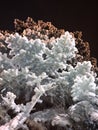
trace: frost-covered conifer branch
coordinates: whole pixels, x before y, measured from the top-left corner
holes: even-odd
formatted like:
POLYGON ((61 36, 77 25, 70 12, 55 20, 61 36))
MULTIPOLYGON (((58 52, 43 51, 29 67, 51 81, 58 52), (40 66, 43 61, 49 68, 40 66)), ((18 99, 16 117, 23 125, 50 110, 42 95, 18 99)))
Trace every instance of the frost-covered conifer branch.
POLYGON ((14 101, 16 97, 13 93, 9 92, 7 93, 6 97, 3 97, 3 99, 5 103, 8 107, 11 107, 11 109, 14 109, 16 113, 17 112, 21 112, 17 114, 18 115, 14 117, 14 118, 4 125, 3 124, 0 128, 0 130, 14 130, 19 128, 26 120, 28 118, 31 111, 34 107, 35 105, 43 94, 47 91, 53 88, 55 88, 55 85, 53 84, 47 84, 49 85, 39 86, 34 89, 35 93, 36 94, 32 97, 31 102, 29 102, 25 105, 23 107, 23 104, 19 105, 16 105, 14 101))
MULTIPOLYGON (((68 103, 69 97, 70 97, 72 101, 75 105, 71 106, 69 112, 70 112, 69 116, 71 116, 73 120, 74 118, 75 120, 74 116, 73 111, 79 111, 82 109, 78 106, 81 105, 85 108, 86 114, 88 114, 87 112, 91 110, 89 106, 92 106, 91 104, 95 104, 98 105, 98 97, 97 93, 98 89, 95 82, 96 76, 96 75, 92 70, 92 65, 90 61, 84 61, 80 62, 76 61, 74 65, 70 63, 74 60, 75 60, 78 50, 75 45, 75 39, 69 32, 65 32, 65 34, 51 42, 51 48, 50 48, 40 39, 33 40, 33 39, 29 40, 24 36, 19 35, 18 33, 12 34, 8 37, 7 38, 5 42, 9 45, 7 47, 11 49, 9 55, 11 56, 10 58, 5 54, 0 53, 0 87, 4 89, 9 88, 10 92, 7 92, 6 97, 2 97, 4 105, 13 110, 17 115, 7 123, 6 123, 0 127, 0 130, 17 130, 26 120, 30 115, 30 113, 37 103, 42 95, 47 91, 55 87, 54 91, 48 92, 48 95, 55 101, 56 99, 56 103, 61 103, 64 109, 66 105, 61 102, 65 102, 66 99, 68 103), (28 100, 24 102, 27 104, 25 106, 22 102, 21 104, 16 104, 15 102, 15 98, 19 98, 19 95, 21 98, 21 90, 24 90, 24 99, 28 100), (30 94, 29 99, 27 93, 26 98, 25 97, 25 92, 30 94), (32 99, 31 95, 34 91, 36 95, 32 95, 32 99), (85 104, 89 105, 86 108, 85 106, 85 104), (30 98, 31 100, 29 103, 30 98), (28 92, 25 91, 27 90, 28 92)), ((61 114, 61 116, 57 116, 57 120, 58 121, 53 123, 55 124, 56 123, 60 125, 58 122, 59 118, 61 123, 63 119, 61 114)), ((64 119, 69 120, 69 118, 64 118, 67 117, 63 115, 64 119)), ((70 124, 70 120, 63 125, 66 125, 66 123, 70 124)), ((92 117, 96 114, 93 112, 92 117)), ((94 108, 91 109, 94 110, 94 108)))

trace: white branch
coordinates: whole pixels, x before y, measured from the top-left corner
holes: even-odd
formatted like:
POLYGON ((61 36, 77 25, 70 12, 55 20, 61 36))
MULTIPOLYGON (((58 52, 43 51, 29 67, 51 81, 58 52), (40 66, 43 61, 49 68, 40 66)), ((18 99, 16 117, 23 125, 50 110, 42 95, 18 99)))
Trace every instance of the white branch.
MULTIPOLYGON (((36 87, 34 91, 35 91, 35 94, 32 98, 31 102, 27 103, 26 106, 23 107, 25 108, 23 112, 20 113, 15 117, 7 123, 6 124, 1 126, 0 129, 1 130, 14 130, 16 127, 16 129, 20 127, 18 126, 20 126, 25 122, 29 115, 29 114, 35 105, 43 94, 48 90, 54 88, 53 84, 51 84, 47 85, 48 86, 44 85, 39 87, 36 87)), ((14 103, 13 102, 14 101, 15 97, 14 95, 12 94, 14 93, 9 93, 8 91, 7 96, 6 98, 3 98, 5 102, 6 100, 7 104, 8 105, 11 105, 11 109, 12 108, 16 109, 14 108, 16 107, 17 109, 17 105, 14 103), (11 100, 11 96, 9 99, 8 96, 9 98, 8 94, 12 95, 12 97, 14 96, 14 98, 14 99, 11 100), (12 104, 10 103, 10 104, 8 103, 10 102, 12 101, 12 104), (13 107, 12 106, 13 105, 13 107)))

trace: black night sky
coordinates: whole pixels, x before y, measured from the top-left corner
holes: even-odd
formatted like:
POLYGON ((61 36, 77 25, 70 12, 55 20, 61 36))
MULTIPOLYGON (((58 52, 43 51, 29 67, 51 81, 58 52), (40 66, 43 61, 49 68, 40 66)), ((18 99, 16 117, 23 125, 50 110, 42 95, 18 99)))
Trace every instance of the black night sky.
POLYGON ((50 22, 58 28, 62 28, 69 31, 82 31, 83 33, 83 37, 84 41, 86 41, 90 42, 91 52, 92 50, 92 56, 96 57, 98 59, 98 37, 98 22, 97 18, 98 16, 97 9, 98 5, 97 4, 97 0, 35 0, 13 1, 8 0, 4 1, 1 0, 0 3, 0 29, 3 30, 7 29, 12 30, 14 29, 14 25, 13 22, 15 18, 18 18, 22 20, 25 20, 28 16, 33 18, 36 22, 39 20, 48 21, 50 22))

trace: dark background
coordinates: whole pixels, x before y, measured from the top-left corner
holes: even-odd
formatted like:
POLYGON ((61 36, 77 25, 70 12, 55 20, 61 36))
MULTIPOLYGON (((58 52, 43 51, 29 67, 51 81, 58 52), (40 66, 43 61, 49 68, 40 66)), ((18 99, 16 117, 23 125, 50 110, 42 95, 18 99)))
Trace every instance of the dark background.
POLYGON ((98 47, 98 39, 97 41, 98 33, 98 22, 97 18, 98 16, 97 9, 98 5, 97 4, 97 0, 34 0, 14 1, 7 0, 5 1, 0 2, 0 29, 4 29, 2 30, 8 29, 12 30, 14 29, 14 25, 13 22, 15 18, 20 18, 18 19, 24 20, 29 16, 33 18, 37 23, 38 20, 49 21, 53 23, 56 27, 61 29, 62 28, 69 31, 76 31, 76 30, 84 32, 83 33, 83 37, 84 41, 86 41, 90 42, 91 51, 91 55, 97 58, 98 60, 98 53, 97 55, 98 47))

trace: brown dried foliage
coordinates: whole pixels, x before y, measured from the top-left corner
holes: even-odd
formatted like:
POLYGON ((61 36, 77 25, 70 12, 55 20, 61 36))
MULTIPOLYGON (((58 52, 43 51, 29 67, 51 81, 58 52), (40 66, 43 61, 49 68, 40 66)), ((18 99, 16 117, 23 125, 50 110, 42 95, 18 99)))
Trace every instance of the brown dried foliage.
MULTIPOLYGON (((37 22, 36 22, 31 18, 29 17, 25 20, 27 21, 24 21, 17 19, 14 20, 15 27, 15 31, 19 33, 23 36, 25 36, 29 39, 35 39, 39 38, 46 43, 48 43, 56 38, 61 36, 65 32, 64 29, 57 29, 53 24, 52 26, 51 22, 44 22, 41 20, 40 20, 37 22)), ((91 57, 90 54, 90 47, 88 42, 84 42, 82 38, 82 32, 77 31, 70 34, 72 34, 74 38, 75 36, 76 46, 79 52, 77 53, 81 56, 77 56, 76 58, 78 62, 79 61, 81 62, 85 60, 88 61, 90 60, 92 63, 96 71, 98 70, 97 66, 97 62, 96 58, 91 57)), ((6 37, 9 36, 10 32, 6 31, 0 31, 0 52, 9 54, 9 49, 7 48, 7 44, 5 42, 6 37)))

